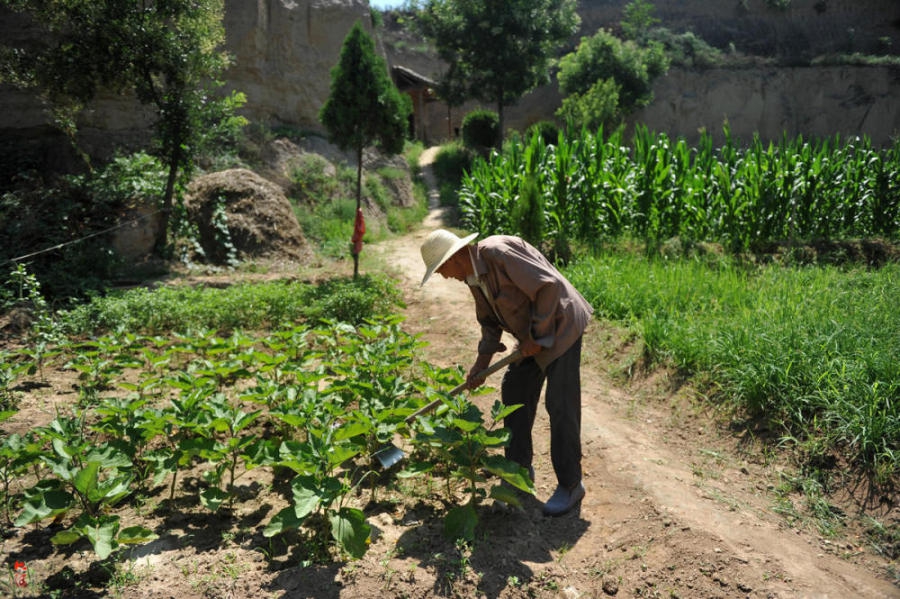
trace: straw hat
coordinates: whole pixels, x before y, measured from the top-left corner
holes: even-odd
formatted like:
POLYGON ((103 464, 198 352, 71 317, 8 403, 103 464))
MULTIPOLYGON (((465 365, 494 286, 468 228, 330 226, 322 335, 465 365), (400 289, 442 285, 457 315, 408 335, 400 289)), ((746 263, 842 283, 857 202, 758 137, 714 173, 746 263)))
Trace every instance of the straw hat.
POLYGON ((421 246, 421 252, 426 268, 426 272, 420 285, 424 284, 438 268, 458 251, 477 237, 478 233, 471 234, 463 238, 443 229, 438 229, 429 234, 421 246))

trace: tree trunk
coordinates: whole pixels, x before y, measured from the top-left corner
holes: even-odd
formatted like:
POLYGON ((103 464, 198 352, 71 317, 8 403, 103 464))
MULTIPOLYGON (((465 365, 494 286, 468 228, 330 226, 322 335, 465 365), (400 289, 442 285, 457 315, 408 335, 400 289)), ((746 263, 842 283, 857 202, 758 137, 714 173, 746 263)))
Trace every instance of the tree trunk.
MULTIPOLYGON (((357 149, 357 162, 358 166, 357 170, 356 193, 356 206, 358 212, 361 207, 361 192, 363 147, 360 145, 357 149)), ((351 244, 351 252, 354 262, 354 279, 358 278, 359 266, 359 254, 355 252, 351 244)))
POLYGON ((496 148, 501 151, 502 148, 503 141, 504 135, 504 108, 503 99, 498 99, 497 103, 498 125, 498 132, 496 142, 496 148))
POLYGON ((163 200, 161 212, 160 227, 155 244, 154 252, 157 256, 161 257, 165 256, 168 240, 167 234, 174 201, 174 190, 178 172, 178 166, 179 162, 174 156, 169 165, 167 180, 163 200))

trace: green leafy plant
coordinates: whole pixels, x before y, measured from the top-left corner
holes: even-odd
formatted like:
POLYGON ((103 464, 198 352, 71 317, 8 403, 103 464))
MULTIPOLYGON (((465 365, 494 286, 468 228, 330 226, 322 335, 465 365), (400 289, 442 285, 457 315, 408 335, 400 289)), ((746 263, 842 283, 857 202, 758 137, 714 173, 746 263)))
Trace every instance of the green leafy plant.
POLYGON ((217 394, 203 403, 204 419, 204 429, 209 435, 206 439, 209 443, 197 453, 213 467, 205 472, 204 478, 211 486, 200 493, 201 504, 215 512, 224 501, 231 504, 234 498, 237 464, 242 460, 251 467, 256 465, 251 455, 254 445, 260 442, 258 438, 249 428, 261 414, 260 410, 247 413, 238 407, 231 404, 223 394, 217 394), (228 478, 226 489, 222 489, 220 485, 227 472, 228 478))
POLYGON ((140 525, 119 530, 119 517, 105 512, 131 493, 132 464, 128 456, 109 444, 94 445, 84 434, 84 421, 76 418, 57 418, 38 432, 50 441, 53 451, 39 456, 56 478, 45 478, 23 493, 22 511, 15 521, 16 526, 23 526, 52 517, 57 519, 74 512, 78 514, 73 524, 50 539, 55 545, 68 545, 86 537, 99 557, 103 560, 122 545, 141 543, 157 538, 152 532, 140 525))
POLYGON ((499 115, 495 112, 485 109, 472 111, 466 114, 462 123, 462 135, 465 146, 471 150, 483 152, 497 146, 500 138, 499 123, 499 115))
POLYGON ((556 146, 544 146, 539 153, 529 148, 541 139, 532 136, 526 143, 509 144, 504 151, 476 161, 463 180, 458 194, 462 226, 485 235, 515 232, 510 207, 521 193, 533 155, 539 158, 534 167, 548 225, 545 235, 552 241, 569 240, 596 250, 611 242, 638 239, 644 243, 648 253, 656 253, 667 240, 677 239, 684 243, 718 243, 735 254, 755 251, 769 244, 872 238, 892 239, 900 229, 900 142, 878 150, 866 139, 808 141, 800 138, 764 145, 758 138, 742 148, 725 127, 725 143, 715 148, 708 133, 694 149, 683 141, 637 127, 629 146, 620 130, 605 138, 602 130, 594 134, 585 129, 561 138, 556 146))
POLYGON ((434 419, 421 419, 422 426, 415 436, 414 444, 423 450, 426 459, 410 466, 411 471, 418 473, 432 471, 431 463, 445 469, 446 491, 448 498, 454 497, 453 481, 460 481, 468 498, 467 503, 449 508, 444 523, 444 534, 453 539, 474 540, 478 521, 477 507, 487 497, 513 505, 521 506, 514 488, 534 495, 534 487, 526 468, 494 452, 507 444, 509 439, 508 431, 496 425, 521 405, 505 406, 498 401, 491 407, 491 426, 486 429, 482 412, 465 398, 447 398, 448 410, 434 419), (486 473, 498 477, 499 481, 486 490, 483 484, 487 482, 486 473))
MULTIPOLYGON (((368 548, 370 529, 361 510, 342 504, 352 488, 349 472, 341 470, 341 466, 358 455, 364 448, 353 439, 361 432, 356 423, 341 424, 338 413, 324 412, 316 408, 321 405, 331 405, 326 398, 308 393, 300 405, 293 422, 305 428, 305 441, 284 441, 281 445, 276 465, 293 471, 296 475, 291 482, 292 504, 272 517, 264 532, 265 536, 270 537, 312 522, 313 535, 321 542, 322 528, 315 526, 316 518, 325 519, 329 524, 328 531, 335 542, 353 557, 361 557, 368 548)), ((332 407, 331 412, 338 412, 332 407)))

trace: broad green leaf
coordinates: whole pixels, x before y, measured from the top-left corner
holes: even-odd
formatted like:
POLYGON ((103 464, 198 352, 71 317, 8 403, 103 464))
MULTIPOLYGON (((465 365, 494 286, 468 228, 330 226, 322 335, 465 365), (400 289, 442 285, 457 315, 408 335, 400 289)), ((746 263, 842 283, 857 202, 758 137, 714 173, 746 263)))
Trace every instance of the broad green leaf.
POLYGON ((254 438, 251 443, 244 450, 241 456, 244 461, 247 468, 251 469, 258 466, 269 465, 276 463, 279 455, 279 442, 275 439, 258 439, 254 438))
POLYGON ((509 432, 505 429, 494 430, 490 431, 485 429, 480 429, 472 433, 470 437, 470 442, 479 444, 479 445, 487 447, 495 447, 504 445, 508 442, 509 436, 509 432))
POLYGON ((74 506, 74 496, 67 491, 55 488, 48 488, 56 481, 43 481, 25 493, 25 498, 22 504, 22 511, 13 524, 17 526, 23 526, 64 513, 74 506))
POLYGON ((337 466, 355 457, 361 452, 361 448, 348 443, 343 443, 332 445, 327 455, 328 457, 328 466, 337 466))
POLYGON ((133 526, 122 530, 117 537, 117 542, 128 545, 143 544, 157 539, 158 535, 146 528, 141 526, 133 526))
POLYGON ((479 428, 482 423, 468 420, 460 418, 455 418, 452 422, 454 426, 465 433, 469 433, 479 428))
POLYGON ((527 470, 517 463, 500 455, 487 455, 482 461, 482 465, 484 469, 500 478, 518 489, 534 495, 535 489, 527 470))
POLYGON ((272 518, 263 531, 263 535, 268 538, 286 531, 299 528, 303 521, 303 517, 297 517, 295 508, 291 506, 282 510, 272 518))
POLYGON ((496 422, 501 421, 512 413, 521 408, 523 404, 517 404, 506 406, 501 403, 502 402, 496 401, 492 408, 492 419, 496 422))
POLYGON ((129 457, 125 453, 109 444, 90 449, 85 456, 85 460, 99 463, 100 467, 109 468, 124 469, 132 467, 132 463, 129 457))
POLYGON ((99 463, 94 461, 90 461, 82 468, 76 471, 71 482, 76 490, 90 500, 98 483, 98 475, 100 467, 99 463))
POLYGON ((465 505, 452 508, 447 514, 444 521, 444 535, 451 540, 463 539, 469 541, 474 540, 478 519, 476 511, 473 504, 469 503, 465 505))
POLYGON ((334 441, 341 441, 352 438, 356 436, 367 434, 371 429, 371 425, 366 422, 358 420, 354 420, 343 425, 336 430, 334 436, 334 441))
POLYGON ((412 462, 407 465, 407 467, 397 473, 398 478, 411 478, 425 473, 430 472, 434 469, 434 463, 430 462, 412 462))
POLYGON ((91 543, 97 556, 102 560, 107 558, 118 546, 116 540, 116 536, 119 526, 119 516, 102 516, 95 518, 89 518, 83 515, 75 525, 91 543))
POLYGON ((131 492, 131 484, 133 477, 131 474, 122 474, 99 482, 92 493, 88 497, 92 503, 112 506, 131 492))
POLYGON ((441 444, 449 446, 455 444, 462 440, 462 436, 459 432, 443 427, 437 427, 434 431, 433 435, 441 444))
POLYGON ((311 475, 299 475, 293 479, 292 484, 294 504, 294 508, 297 518, 301 520, 314 511, 318 506, 322 500, 322 495, 319 483, 315 477, 311 475))
POLYGON ((74 543, 81 539, 84 535, 80 532, 68 528, 67 530, 61 531, 55 534, 50 540, 53 545, 69 545, 74 543))
POLYGON ((364 513, 359 509, 343 507, 337 513, 333 513, 328 517, 331 523, 332 535, 342 548, 354 558, 359 559, 366 553, 370 543, 371 527, 366 522, 364 513))
POLYGON ((497 484, 491 488, 489 496, 494 499, 516 507, 521 507, 522 505, 518 495, 512 487, 505 485, 501 485, 497 484))
POLYGON ((210 487, 200 493, 200 500, 202 505, 213 512, 217 511, 221 504, 225 502, 229 497, 228 493, 216 487, 210 487))
POLYGON ((295 428, 302 428, 308 422, 309 418, 305 415, 283 412, 276 412, 274 411, 270 414, 288 425, 295 428))

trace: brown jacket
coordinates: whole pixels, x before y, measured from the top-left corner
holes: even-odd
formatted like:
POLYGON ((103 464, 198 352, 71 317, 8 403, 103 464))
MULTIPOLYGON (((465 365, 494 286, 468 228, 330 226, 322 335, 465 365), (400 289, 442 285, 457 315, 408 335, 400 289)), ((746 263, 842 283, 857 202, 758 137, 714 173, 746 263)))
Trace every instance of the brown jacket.
POLYGON ((591 319, 592 307, 561 273, 535 248, 518 237, 497 235, 488 237, 471 246, 472 261, 479 281, 467 281, 476 303, 476 317, 481 326, 482 335, 478 348, 479 354, 492 354, 505 349, 500 338, 505 330, 518 340, 530 338, 545 348, 534 357, 543 369, 567 350, 583 333, 591 319), (482 287, 486 288, 493 301, 485 297, 482 287))

